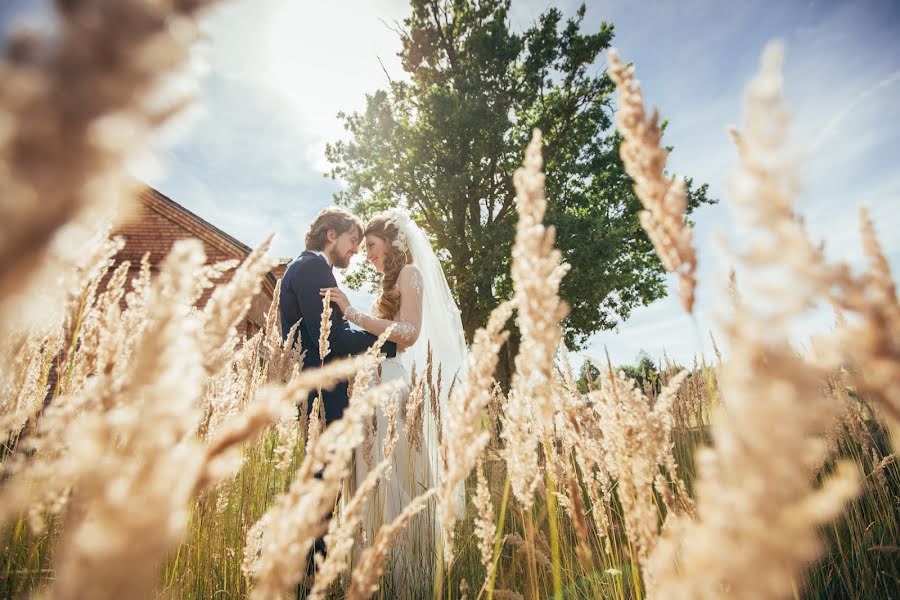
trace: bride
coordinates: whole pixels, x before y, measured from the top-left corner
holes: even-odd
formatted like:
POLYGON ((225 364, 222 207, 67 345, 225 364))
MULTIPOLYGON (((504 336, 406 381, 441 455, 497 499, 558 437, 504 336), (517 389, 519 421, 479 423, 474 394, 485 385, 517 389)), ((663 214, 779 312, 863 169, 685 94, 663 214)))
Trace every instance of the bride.
MULTIPOLYGON (((441 266, 424 234, 404 209, 396 208, 376 216, 367 223, 364 233, 367 259, 382 276, 381 291, 369 315, 352 306, 346 295, 339 288, 330 288, 332 301, 337 304, 347 320, 377 336, 394 325, 389 340, 397 343, 397 356, 382 363, 381 381, 399 380, 403 383, 396 420, 399 438, 394 450, 390 472, 370 498, 363 521, 367 544, 371 542, 380 525, 393 521, 413 498, 434 485, 439 468, 438 426, 440 415, 433 415, 429 398, 424 398, 423 431, 407 431, 404 408, 409 395, 413 365, 421 371, 426 364, 428 347, 432 349, 432 361, 435 372, 440 368, 445 389, 461 372, 467 354, 459 310, 451 294, 441 266), (411 443, 414 438, 422 440, 419 444, 411 443)), ((432 526, 414 522, 409 525, 405 549, 400 554, 409 557, 427 557, 438 551, 434 539, 436 515, 425 515, 432 526)), ((360 483, 370 469, 381 461, 382 446, 387 426, 386 412, 379 407, 376 413, 376 428, 370 456, 360 456, 362 450, 357 450, 355 473, 356 482, 360 483)), ((447 389, 439 391, 437 406, 442 414, 447 400, 447 389)))

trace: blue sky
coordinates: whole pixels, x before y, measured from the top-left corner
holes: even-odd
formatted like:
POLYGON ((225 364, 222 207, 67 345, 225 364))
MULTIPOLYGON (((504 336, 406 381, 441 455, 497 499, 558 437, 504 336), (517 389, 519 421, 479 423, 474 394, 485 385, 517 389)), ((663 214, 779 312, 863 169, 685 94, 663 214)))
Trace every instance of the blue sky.
MULTIPOLYGON (((777 37, 787 42, 786 95, 792 119, 792 146, 802 157, 803 190, 797 205, 815 238, 825 240, 828 255, 861 262, 856 211, 862 201, 869 205, 896 276, 900 256, 900 4, 894 0, 828 2, 685 0, 635 1, 589 1, 585 29, 591 31, 604 19, 615 24, 614 46, 635 65, 648 102, 671 120, 665 140, 676 147, 669 164, 674 171, 708 183, 721 204, 698 212, 695 236, 700 260, 698 300, 695 319, 683 314, 674 296, 638 310, 615 330, 594 336, 585 354, 600 356, 606 347, 615 363, 630 362, 640 349, 687 363, 700 351, 710 355, 709 331, 715 331, 714 309, 729 265, 712 240, 718 232, 735 239, 727 196, 727 180, 737 163, 724 127, 740 120, 742 87, 755 71, 765 42, 777 37)), ((161 137, 158 148, 159 167, 137 166, 134 170, 166 194, 252 246, 276 231, 275 255, 294 256, 302 249, 304 234, 312 217, 327 204, 340 184, 325 178, 324 145, 345 135, 335 113, 362 109, 365 94, 386 84, 379 58, 393 78, 403 77, 397 57, 400 41, 383 23, 403 19, 409 4, 399 0, 300 2, 296 0, 238 0, 227 3, 206 22, 209 41, 197 51, 206 64, 198 107, 161 137)), ((570 16, 580 3, 512 0, 511 22, 522 29, 553 4, 570 16)), ((45 14, 47 3, 7 0, 0 8, 4 29, 14 17, 45 14)), ((811 315, 798 338, 829 325, 828 315, 811 315)))

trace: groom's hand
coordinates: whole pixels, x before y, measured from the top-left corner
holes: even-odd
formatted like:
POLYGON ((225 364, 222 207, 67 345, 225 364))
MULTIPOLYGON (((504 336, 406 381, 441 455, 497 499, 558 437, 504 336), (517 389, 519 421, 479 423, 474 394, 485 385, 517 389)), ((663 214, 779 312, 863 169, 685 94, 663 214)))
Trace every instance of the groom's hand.
POLYGON ((336 287, 329 288, 320 288, 320 296, 324 297, 329 290, 331 293, 331 301, 337 305, 343 314, 346 314, 346 310, 350 306, 350 302, 345 293, 336 287))

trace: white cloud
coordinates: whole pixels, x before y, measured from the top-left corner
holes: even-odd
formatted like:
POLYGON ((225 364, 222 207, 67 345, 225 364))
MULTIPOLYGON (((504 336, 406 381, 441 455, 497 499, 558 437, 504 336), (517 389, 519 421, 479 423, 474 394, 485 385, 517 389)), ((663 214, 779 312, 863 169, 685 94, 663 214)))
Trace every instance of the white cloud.
POLYGON ((274 122, 289 124, 300 131, 305 146, 299 156, 309 168, 321 172, 328 168, 324 155, 325 143, 346 135, 336 113, 364 109, 364 94, 386 86, 387 80, 379 64, 379 58, 393 78, 402 78, 403 73, 396 55, 400 48, 399 38, 387 26, 402 17, 409 11, 407 3, 396 0, 351 3, 341 2, 297 2, 293 0, 265 0, 258 3, 236 3, 228 10, 223 10, 211 25, 216 50, 212 59, 213 69, 239 77, 266 95, 271 94, 281 98, 284 106, 279 111, 266 113, 274 122))
MULTIPOLYGON (((703 208, 696 217, 700 267, 697 321, 684 316, 674 296, 636 311, 618 330, 594 337, 588 351, 599 355, 606 344, 615 362, 630 362, 641 347, 657 357, 664 347, 673 359, 687 364, 695 352, 710 352, 708 331, 715 328, 711 307, 716 306, 717 277, 727 269, 711 239, 719 228, 732 235, 725 191, 736 159, 723 127, 739 121, 742 86, 754 73, 764 42, 778 36, 788 42, 785 82, 795 148, 802 151, 818 144, 803 165, 804 190, 798 204, 814 237, 827 240, 833 254, 859 262, 856 204, 869 202, 888 254, 900 255, 898 149, 900 138, 900 85, 897 81, 900 32, 896 19, 883 18, 891 3, 867 1, 825 7, 752 1, 735 4, 704 0, 648 4, 614 0, 589 4, 584 28, 589 32, 602 18, 615 23, 615 44, 636 66, 648 101, 671 119, 665 142, 675 146, 670 168, 711 185, 711 195, 723 199, 723 205, 703 208)), ((346 135, 335 113, 363 109, 365 94, 386 85, 378 56, 393 77, 403 77, 396 54, 400 47, 398 37, 382 23, 404 19, 410 8, 405 0, 346 3, 301 3, 290 0, 241 1, 228 4, 209 21, 211 74, 205 86, 207 108, 183 140, 167 153, 168 178, 157 180, 162 191, 251 245, 271 230, 279 231, 275 254, 294 257, 302 247, 303 234, 314 214, 329 203, 337 184, 323 180, 325 143, 346 135)), ((553 3, 546 0, 513 0, 511 22, 522 29, 553 3)), ((565 16, 572 15, 579 1, 559 2, 565 16)))
MULTIPOLYGON (((636 66, 649 102, 672 119, 665 141, 677 147, 669 162, 673 169, 711 184, 711 194, 723 200, 723 206, 704 208, 697 216, 696 240, 701 263, 696 325, 683 316, 673 296, 638 310, 617 331, 595 335, 585 353, 598 355, 606 345, 614 361, 631 362, 639 348, 659 357, 665 347, 670 357, 687 364, 694 353, 710 351, 707 331, 717 329, 709 307, 717 305, 717 278, 727 270, 712 240, 714 231, 732 232, 727 201, 727 180, 736 165, 735 154, 724 134, 724 125, 738 121, 742 85, 755 71, 762 40, 778 36, 787 38, 788 50, 785 68, 786 99, 792 115, 792 147, 803 150, 820 143, 801 165, 804 187, 797 204, 814 239, 825 239, 829 256, 859 265, 863 261, 858 232, 857 206, 862 200, 869 204, 887 254, 900 259, 900 178, 896 174, 900 136, 900 86, 897 81, 899 28, 880 26, 875 2, 846 4, 829 13, 815 16, 778 14, 776 19, 756 18, 776 5, 755 3, 727 6, 730 13, 712 25, 700 18, 710 11, 710 3, 695 2, 690 16, 698 21, 691 29, 668 12, 672 4, 648 17, 647 7, 608 5, 618 28, 616 44, 636 66), (686 44, 665 45, 665 29, 679 32, 686 44), (633 24, 630 19, 641 10, 643 17, 633 24), (748 35, 747 21, 755 23, 748 35)), ((813 332, 828 329, 833 319, 827 311, 816 311, 801 320, 794 337, 800 344, 813 332)))
POLYGON ((394 78, 402 75, 396 55, 400 41, 384 24, 404 17, 407 3, 394 0, 349 4, 345 3, 302 3, 291 0, 244 1, 226 3, 205 22, 208 40, 204 51, 210 67, 193 120, 178 129, 179 138, 168 135, 160 143, 163 172, 139 171, 155 187, 248 244, 256 243, 271 230, 278 233, 273 252, 283 256, 295 256, 302 248, 305 229, 318 211, 332 203, 331 195, 339 186, 325 179, 324 145, 345 135, 336 112, 364 109, 365 94, 387 84, 378 61, 379 56, 394 78))

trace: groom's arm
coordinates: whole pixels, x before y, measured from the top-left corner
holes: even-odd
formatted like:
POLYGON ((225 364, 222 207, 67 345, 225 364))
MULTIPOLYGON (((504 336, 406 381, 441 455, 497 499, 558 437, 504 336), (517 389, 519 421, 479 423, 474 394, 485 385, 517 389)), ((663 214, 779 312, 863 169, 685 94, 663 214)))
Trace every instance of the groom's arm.
MULTIPOLYGON (((300 309, 308 334, 313 338, 308 341, 318 354, 318 345, 321 332, 321 320, 323 309, 323 302, 319 292, 320 288, 336 287, 337 283, 328 265, 323 261, 313 260, 305 270, 301 290, 295 290, 300 305, 300 309)), ((343 317, 337 305, 333 305, 332 310, 329 342, 332 356, 341 357, 360 354, 368 349, 377 341, 377 337, 367 332, 351 329, 349 324, 343 317)), ((381 350, 389 357, 396 356, 396 343, 386 342, 381 350)))

